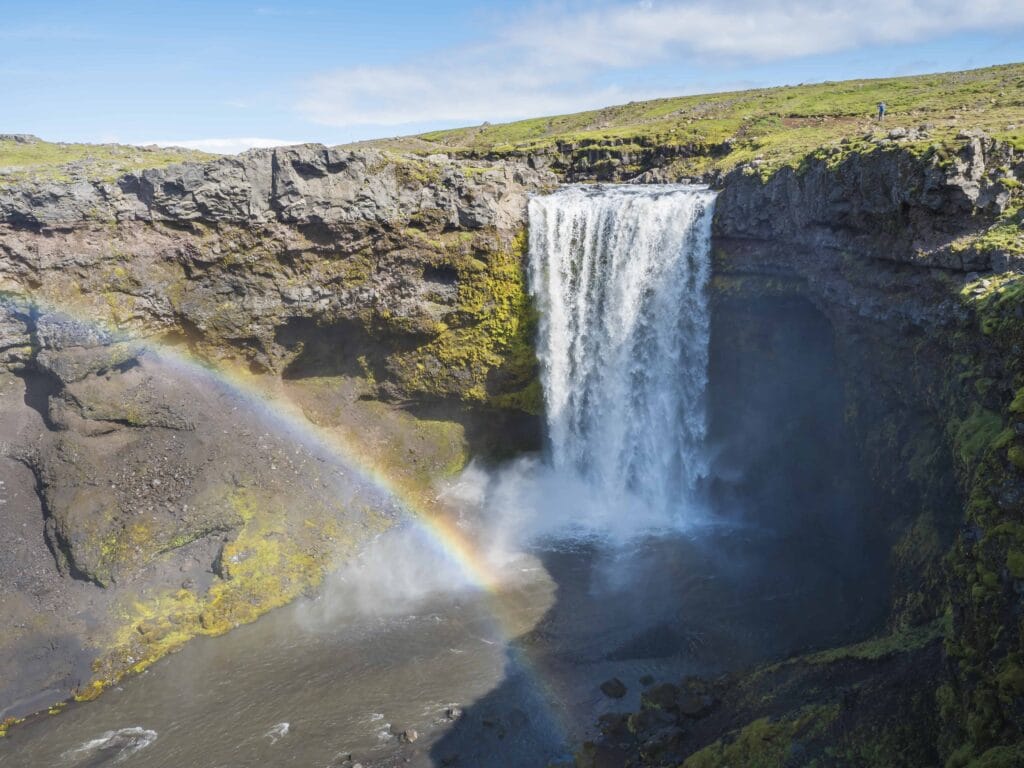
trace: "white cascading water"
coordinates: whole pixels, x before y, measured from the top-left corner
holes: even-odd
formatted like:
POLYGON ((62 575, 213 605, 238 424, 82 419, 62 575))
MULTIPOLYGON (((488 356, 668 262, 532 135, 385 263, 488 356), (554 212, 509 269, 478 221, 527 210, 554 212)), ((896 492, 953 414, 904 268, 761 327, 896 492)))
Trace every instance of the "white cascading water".
POLYGON ((550 461, 556 473, 577 475, 594 492, 590 495, 627 514, 635 514, 671 525, 686 523, 696 484, 705 473, 704 445, 709 327, 707 288, 710 272, 710 233, 715 193, 701 186, 668 185, 660 186, 576 186, 530 200, 529 280, 540 316, 538 348, 547 415, 550 461))

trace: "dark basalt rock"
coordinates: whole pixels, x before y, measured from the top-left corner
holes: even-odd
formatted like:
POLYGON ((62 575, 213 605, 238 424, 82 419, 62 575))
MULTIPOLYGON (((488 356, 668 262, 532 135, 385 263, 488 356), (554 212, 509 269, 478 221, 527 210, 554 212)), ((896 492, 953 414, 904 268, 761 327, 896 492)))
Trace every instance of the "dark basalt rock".
POLYGON ((992 223, 1007 208, 1011 196, 1004 180, 1007 168, 1022 163, 1012 147, 980 135, 971 135, 950 163, 897 147, 849 156, 831 168, 826 160, 810 160, 799 170, 785 167, 765 180, 747 168, 738 168, 721 179, 722 192, 716 202, 715 231, 719 237, 748 239, 810 249, 832 249, 855 253, 863 257, 962 271, 1004 269, 1019 264, 1016 256, 956 249, 951 245, 960 236, 972 234, 992 223))
POLYGON ((610 698, 617 699, 623 698, 627 692, 627 688, 623 682, 617 678, 613 678, 601 683, 600 688, 601 692, 606 696, 610 698))

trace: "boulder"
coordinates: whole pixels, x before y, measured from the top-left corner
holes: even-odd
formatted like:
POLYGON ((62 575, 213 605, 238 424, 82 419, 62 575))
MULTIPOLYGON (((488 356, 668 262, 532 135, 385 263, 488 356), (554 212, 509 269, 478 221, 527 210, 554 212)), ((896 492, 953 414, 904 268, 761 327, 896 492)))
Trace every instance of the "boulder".
POLYGON ((600 688, 601 692, 607 697, 617 699, 623 698, 627 692, 627 688, 623 682, 617 678, 612 678, 601 683, 600 688))

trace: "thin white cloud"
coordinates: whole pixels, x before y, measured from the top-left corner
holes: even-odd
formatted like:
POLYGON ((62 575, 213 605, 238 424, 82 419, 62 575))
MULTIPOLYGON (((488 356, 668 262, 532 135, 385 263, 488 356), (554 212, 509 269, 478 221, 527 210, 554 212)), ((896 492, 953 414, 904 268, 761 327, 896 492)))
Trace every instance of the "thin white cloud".
POLYGON ((145 145, 150 144, 165 147, 179 147, 199 150, 212 153, 227 154, 236 154, 254 148, 278 147, 303 143, 299 141, 291 141, 282 139, 249 137, 238 137, 236 138, 216 138, 181 140, 161 140, 145 142, 140 142, 145 145))
POLYGON ((357 67, 318 75, 310 79, 297 109, 308 119, 330 126, 395 125, 444 121, 471 123, 571 111, 660 94, 629 92, 606 84, 614 78, 651 65, 705 65, 773 61, 839 52, 872 45, 908 44, 971 31, 1006 30, 1024 26, 1024 3, 1019 0, 867 0, 853 4, 846 0, 692 0, 669 2, 611 2, 583 11, 562 6, 494 25, 491 38, 472 48, 438 52, 428 61, 413 61, 399 66, 357 67))
POLYGON ((502 36, 506 45, 527 49, 548 60, 600 66, 629 67, 662 59, 675 54, 698 54, 754 60, 779 60, 841 51, 867 45, 907 43, 969 31, 1004 29, 1024 24, 1024 4, 1017 0, 868 0, 852 3, 847 0, 736 0, 730 2, 687 1, 608 6, 587 13, 558 18, 535 17, 531 23, 510 27, 502 36))
POLYGON ((392 126, 420 122, 508 120, 528 114, 541 115, 588 108, 621 100, 625 97, 621 89, 582 84, 575 80, 566 85, 557 79, 523 69, 509 72, 486 67, 470 69, 440 67, 429 70, 411 67, 366 67, 318 76, 309 84, 308 93, 298 107, 313 122, 335 126, 392 126))

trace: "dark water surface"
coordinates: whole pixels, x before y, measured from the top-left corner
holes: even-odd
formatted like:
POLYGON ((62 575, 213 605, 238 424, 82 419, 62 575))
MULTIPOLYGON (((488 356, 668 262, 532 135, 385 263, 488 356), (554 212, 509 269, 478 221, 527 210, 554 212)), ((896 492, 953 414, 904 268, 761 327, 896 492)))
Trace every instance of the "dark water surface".
POLYGON ((875 621, 867 584, 850 589, 851 580, 825 553, 817 560, 805 554, 813 548, 761 532, 723 528, 704 531, 698 536, 648 540, 623 553, 590 544, 542 550, 516 564, 524 579, 500 597, 474 592, 435 596, 402 615, 334 617, 324 622, 314 599, 282 609, 218 639, 200 639, 95 701, 17 728, 0 745, 0 766, 135 766, 139 768, 343 765, 348 753, 365 766, 542 766, 569 755, 569 745, 585 738, 599 713, 637 706, 642 675, 671 680, 685 673, 713 674, 862 632, 875 621), (616 701, 601 695, 599 684, 614 674, 629 687, 626 698, 616 701), (416 742, 404 744, 395 733, 415 729, 416 742))

